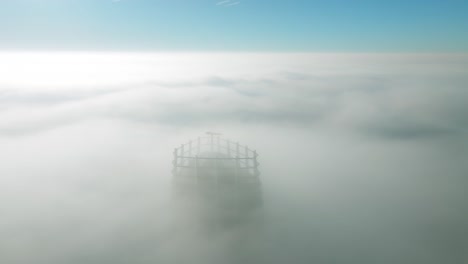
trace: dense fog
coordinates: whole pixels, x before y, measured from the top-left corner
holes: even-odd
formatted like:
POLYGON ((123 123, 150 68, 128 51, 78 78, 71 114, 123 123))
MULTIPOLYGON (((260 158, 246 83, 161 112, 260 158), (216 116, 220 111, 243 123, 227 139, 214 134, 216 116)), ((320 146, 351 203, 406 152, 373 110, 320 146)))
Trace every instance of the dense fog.
POLYGON ((180 53, 1 53, 0 61, 0 262, 5 264, 36 263, 96 264, 139 263, 354 263, 358 264, 393 263, 455 264, 468 262, 468 103, 468 55, 356 54, 180 53), (224 137, 247 145, 259 153, 263 199, 263 225, 254 238, 246 238, 245 248, 255 248, 246 259, 231 242, 243 235, 234 229, 212 235, 194 232, 191 216, 176 214, 171 197, 172 151, 180 144, 204 134, 208 131, 222 132, 224 137))

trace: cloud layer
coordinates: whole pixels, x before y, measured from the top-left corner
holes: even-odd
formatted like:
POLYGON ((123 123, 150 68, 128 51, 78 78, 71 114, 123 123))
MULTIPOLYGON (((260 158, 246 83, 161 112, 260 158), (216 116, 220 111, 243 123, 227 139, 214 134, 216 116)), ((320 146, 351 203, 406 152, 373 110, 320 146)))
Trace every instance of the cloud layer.
POLYGON ((214 122, 277 122, 338 127, 351 132, 372 134, 377 136, 395 138, 408 138, 422 136, 436 136, 466 132, 467 120, 467 108, 463 99, 467 97, 466 57, 447 56, 434 56, 351 55, 236 55, 232 54, 206 55, 201 54, 162 56, 151 55, 122 55, 122 63, 113 63, 119 60, 118 55, 87 55, 83 57, 70 57, 71 63, 59 59, 59 55, 42 69, 43 58, 36 58, 34 65, 23 60, 11 69, 0 81, 2 85, 0 133, 7 134, 21 133, 88 118, 118 118, 141 122, 166 123, 172 125, 200 124, 214 122), (30 77, 20 76, 23 72, 30 77), (88 68, 88 63, 95 66, 88 68))
POLYGON ((232 249, 235 231, 216 237, 193 233, 190 217, 175 217, 170 190, 171 153, 174 147, 209 130, 219 131, 258 150, 261 164, 265 207, 265 223, 260 250, 254 253, 256 263, 285 263, 462 263, 468 259, 467 250, 468 215, 465 196, 467 181, 468 77, 468 55, 332 54, 73 54, 21 54, 3 53, 0 57, 0 133, 0 207, 2 214, 0 222, 0 263, 185 263, 244 263, 232 249))

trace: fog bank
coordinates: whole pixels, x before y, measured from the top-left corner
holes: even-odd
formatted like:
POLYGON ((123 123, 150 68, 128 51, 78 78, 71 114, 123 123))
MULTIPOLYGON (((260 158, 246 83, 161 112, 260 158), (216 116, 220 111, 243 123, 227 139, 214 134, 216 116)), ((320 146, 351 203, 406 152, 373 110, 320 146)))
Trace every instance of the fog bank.
POLYGON ((214 237, 193 232, 190 216, 178 220, 171 199, 172 150, 177 146, 208 131, 220 131, 226 137, 248 145, 259 153, 264 205, 264 224, 251 261, 257 263, 463 263, 468 261, 468 210, 466 204, 468 141, 468 89, 468 56, 464 54, 445 55, 379 54, 239 54, 209 53, 166 54, 148 53, 0 53, 0 210, 0 263, 35 263, 249 263, 246 259, 236 258, 231 241, 238 235, 234 229, 214 237))

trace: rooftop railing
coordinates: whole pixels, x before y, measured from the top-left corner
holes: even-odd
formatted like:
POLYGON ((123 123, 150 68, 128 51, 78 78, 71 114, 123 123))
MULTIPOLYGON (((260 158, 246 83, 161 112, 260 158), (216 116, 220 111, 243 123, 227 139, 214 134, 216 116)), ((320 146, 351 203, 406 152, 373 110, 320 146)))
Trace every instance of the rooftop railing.
POLYGON ((217 135, 210 135, 212 136, 198 137, 197 139, 191 140, 177 148, 174 149, 173 172, 176 176, 182 170, 197 170, 201 167, 208 167, 228 169, 234 169, 243 171, 243 174, 249 174, 253 176, 257 176, 260 174, 258 169, 259 163, 257 159, 258 155, 256 151, 231 140, 221 138, 217 135), (235 166, 226 166, 226 163, 228 163, 235 166))

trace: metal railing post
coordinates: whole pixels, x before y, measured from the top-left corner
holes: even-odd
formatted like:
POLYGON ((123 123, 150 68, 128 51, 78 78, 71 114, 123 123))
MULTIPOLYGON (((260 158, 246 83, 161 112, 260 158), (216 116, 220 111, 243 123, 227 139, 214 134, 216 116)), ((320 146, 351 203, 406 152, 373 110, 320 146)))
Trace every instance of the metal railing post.
POLYGON ((192 140, 190 140, 189 145, 189 155, 191 158, 192 154, 192 140))
POLYGON ((198 188, 199 186, 199 165, 198 154, 195 158, 195 173, 197 184, 198 188))
POLYGON ((184 165, 184 161, 183 157, 185 153, 184 148, 184 144, 182 144, 180 148, 180 155, 179 155, 181 158, 181 165, 184 165))
POLYGON ((258 155, 256 151, 254 151, 254 156, 253 160, 254 164, 254 172, 256 177, 260 176, 259 175, 259 173, 258 166, 259 164, 257 160, 258 155))
POLYGON ((249 159, 248 146, 245 146, 245 159, 246 157, 245 161, 246 171, 249 172, 250 172, 249 163, 249 159))
POLYGON ((173 173, 175 174, 177 173, 178 161, 178 157, 177 153, 178 149, 176 148, 175 148, 173 153, 174 157, 173 164, 173 173))

